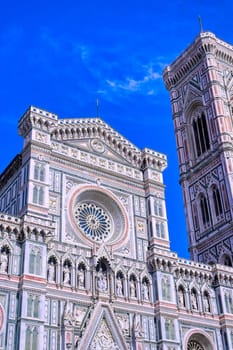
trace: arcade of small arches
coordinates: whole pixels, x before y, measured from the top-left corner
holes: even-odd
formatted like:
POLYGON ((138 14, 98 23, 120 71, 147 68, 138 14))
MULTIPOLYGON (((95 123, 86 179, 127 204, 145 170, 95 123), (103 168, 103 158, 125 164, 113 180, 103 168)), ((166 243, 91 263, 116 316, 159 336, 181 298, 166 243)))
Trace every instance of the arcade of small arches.
POLYGON ((99 292, 108 293, 112 286, 115 291, 115 296, 120 297, 129 297, 139 299, 150 302, 152 299, 151 284, 150 277, 146 275, 142 277, 137 276, 136 273, 131 273, 127 275, 120 269, 114 272, 105 258, 100 258, 97 264, 92 270, 82 261, 78 263, 76 267, 69 258, 64 259, 59 265, 58 259, 53 255, 48 258, 47 279, 49 283, 60 283, 63 285, 80 289, 86 290, 92 287, 99 292), (94 275, 95 285, 91 287, 92 275, 94 275))
POLYGON ((177 291, 178 304, 179 308, 186 308, 190 307, 190 309, 194 311, 198 311, 203 310, 203 312, 208 313, 214 313, 214 309, 210 294, 207 290, 202 291, 202 293, 198 293, 197 289, 194 287, 192 287, 190 292, 185 289, 183 285, 179 285, 177 291))

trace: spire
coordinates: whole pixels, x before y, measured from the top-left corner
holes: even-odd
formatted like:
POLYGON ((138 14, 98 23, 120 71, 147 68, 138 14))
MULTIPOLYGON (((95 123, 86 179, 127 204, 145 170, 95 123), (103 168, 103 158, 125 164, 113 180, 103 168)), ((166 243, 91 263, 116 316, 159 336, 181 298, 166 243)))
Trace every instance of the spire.
POLYGON ((96 102, 96 117, 99 117, 99 100, 97 97, 96 102))
POLYGON ((203 31, 202 19, 200 15, 198 17, 200 29, 200 33, 204 32, 203 31))

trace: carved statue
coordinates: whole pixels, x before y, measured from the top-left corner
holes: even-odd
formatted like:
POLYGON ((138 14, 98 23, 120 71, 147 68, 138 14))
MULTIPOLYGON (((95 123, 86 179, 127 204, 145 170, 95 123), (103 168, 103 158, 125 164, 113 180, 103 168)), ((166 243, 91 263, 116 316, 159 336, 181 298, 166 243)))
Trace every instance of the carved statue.
POLYGON ((198 308, 197 299, 196 292, 195 294, 192 290, 191 295, 191 305, 192 309, 197 310, 198 308))
POLYGON ((144 282, 142 288, 143 299, 147 301, 149 300, 149 293, 148 286, 146 282, 144 282))
POLYGON ((70 269, 68 265, 66 264, 63 269, 63 280, 64 284, 70 284, 70 269))
POLYGON ((50 282, 54 282, 55 280, 55 265, 53 261, 51 261, 48 265, 48 281, 50 282))
POLYGON ((206 312, 210 312, 210 303, 208 295, 205 294, 204 297, 203 301, 204 307, 204 311, 206 312))
POLYGON ((0 260, 0 272, 7 273, 8 267, 8 255, 6 251, 5 250, 1 253, 0 260))
POLYGON ((180 288, 178 291, 178 303, 180 307, 185 307, 185 302, 184 293, 182 289, 180 288))
POLYGON ((81 268, 78 273, 78 280, 79 288, 84 288, 85 286, 85 271, 81 268))
POLYGON ((132 297, 136 297, 136 287, 135 282, 132 278, 130 281, 130 296, 132 297))
POLYGON ((102 292, 107 290, 107 279, 106 272, 105 274, 102 270, 102 268, 100 268, 97 279, 97 287, 99 291, 103 291, 102 292))
POLYGON ((121 280, 120 276, 118 276, 116 282, 116 292, 117 296, 123 296, 123 292, 122 279, 121 280))

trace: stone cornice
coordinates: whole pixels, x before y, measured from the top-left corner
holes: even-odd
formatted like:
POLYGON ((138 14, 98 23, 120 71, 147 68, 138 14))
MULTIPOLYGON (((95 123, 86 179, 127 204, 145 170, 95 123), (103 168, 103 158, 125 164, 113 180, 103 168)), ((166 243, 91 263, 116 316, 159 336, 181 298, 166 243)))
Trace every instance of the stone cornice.
POLYGON ((0 176, 0 190, 4 187, 10 178, 15 174, 17 174, 17 172, 20 168, 22 164, 22 155, 20 154, 18 154, 11 162, 3 172, 0 176))
POLYGON ((213 33, 209 32, 201 32, 196 38, 192 44, 170 65, 165 68, 163 75, 166 87, 169 90, 178 83, 197 66, 203 57, 207 54, 212 54, 216 58, 226 62, 227 63, 233 64, 233 46, 217 38, 213 33))
MULTIPOLYGON (((76 118, 58 119, 58 116, 49 112, 30 106, 21 118, 18 124, 19 134, 25 138, 27 143, 31 141, 30 139, 35 137, 32 133, 33 128, 39 130, 41 134, 48 135, 51 142, 58 142, 66 146, 66 143, 83 140, 100 140, 104 145, 108 146, 111 150, 125 161, 129 163, 129 166, 133 166, 139 169, 148 167, 160 169, 162 171, 167 167, 167 160, 165 155, 146 148, 141 150, 112 128, 100 118, 76 118)), ((45 137, 46 141, 38 140, 45 145, 50 142, 45 137)))

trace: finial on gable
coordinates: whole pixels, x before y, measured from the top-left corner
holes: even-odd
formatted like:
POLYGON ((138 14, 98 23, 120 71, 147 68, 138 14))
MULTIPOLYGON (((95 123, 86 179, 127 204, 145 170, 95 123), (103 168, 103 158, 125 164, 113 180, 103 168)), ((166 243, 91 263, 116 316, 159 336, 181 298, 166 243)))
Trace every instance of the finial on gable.
POLYGON ((200 29, 200 33, 204 32, 203 31, 202 19, 200 15, 198 17, 200 29))
POLYGON ((99 100, 97 97, 96 102, 96 117, 99 117, 99 100))

